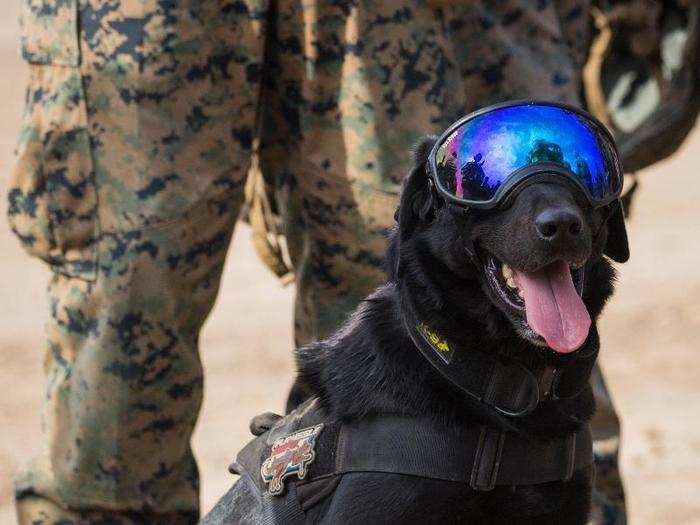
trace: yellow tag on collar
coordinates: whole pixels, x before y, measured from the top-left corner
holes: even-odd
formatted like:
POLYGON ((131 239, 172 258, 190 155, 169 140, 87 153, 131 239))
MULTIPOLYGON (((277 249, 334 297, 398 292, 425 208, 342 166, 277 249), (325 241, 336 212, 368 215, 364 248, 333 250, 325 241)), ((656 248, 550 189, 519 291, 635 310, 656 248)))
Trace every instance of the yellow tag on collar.
POLYGON ((441 337, 432 329, 424 323, 419 323, 417 326, 418 330, 422 333, 425 338, 438 353, 447 364, 451 361, 453 350, 449 343, 441 337))

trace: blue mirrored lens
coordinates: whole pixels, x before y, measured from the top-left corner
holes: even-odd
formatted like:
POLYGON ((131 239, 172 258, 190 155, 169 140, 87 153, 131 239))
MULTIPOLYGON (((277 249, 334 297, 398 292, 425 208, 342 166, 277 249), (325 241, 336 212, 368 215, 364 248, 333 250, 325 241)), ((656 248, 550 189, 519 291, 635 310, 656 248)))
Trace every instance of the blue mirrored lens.
POLYGON ((610 146, 584 117, 560 107, 542 105, 524 104, 497 109, 474 118, 458 128, 438 149, 436 160, 438 181, 442 188, 458 198, 482 202, 491 200, 499 189, 514 172, 529 165, 546 162, 561 165, 585 186, 594 200, 604 200, 617 192, 620 183, 617 164, 610 146))

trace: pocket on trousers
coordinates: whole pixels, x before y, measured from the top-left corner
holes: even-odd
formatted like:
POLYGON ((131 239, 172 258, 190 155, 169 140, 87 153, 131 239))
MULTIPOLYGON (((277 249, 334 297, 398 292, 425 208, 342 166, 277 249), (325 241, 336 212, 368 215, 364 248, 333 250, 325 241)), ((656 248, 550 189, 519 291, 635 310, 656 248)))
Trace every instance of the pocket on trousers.
POLYGON ((71 25, 75 30, 75 10, 64 10, 73 2, 61 0, 53 4, 61 5, 41 17, 33 9, 34 0, 26 0, 24 8, 35 14, 31 24, 23 23, 24 54, 29 63, 29 76, 23 120, 18 143, 16 165, 10 180, 8 199, 8 213, 10 225, 30 253, 44 260, 57 271, 67 275, 92 280, 96 277, 98 227, 97 200, 85 98, 77 48, 77 34, 73 34, 74 42, 70 43, 66 32, 71 25), (62 44, 48 45, 34 34, 45 26, 50 30, 55 30, 62 44), (48 23, 45 19, 53 16, 69 18, 61 23, 48 23), (43 20, 39 26, 35 23, 37 19, 43 20))
POLYGON ((78 11, 77 0, 20 0, 22 4, 21 20, 22 28, 22 54, 29 63, 59 66, 77 67, 80 62, 80 52, 78 28, 78 11))

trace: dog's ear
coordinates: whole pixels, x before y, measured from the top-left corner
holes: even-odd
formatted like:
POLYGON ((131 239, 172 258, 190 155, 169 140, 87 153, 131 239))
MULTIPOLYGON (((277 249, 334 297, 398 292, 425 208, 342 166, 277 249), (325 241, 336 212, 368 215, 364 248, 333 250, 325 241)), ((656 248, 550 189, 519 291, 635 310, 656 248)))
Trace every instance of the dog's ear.
POLYGON ((430 186, 427 164, 428 156, 438 138, 434 136, 426 136, 415 149, 414 164, 409 174, 404 180, 401 194, 399 207, 396 211, 395 218, 398 224, 400 238, 405 241, 413 232, 418 222, 428 220, 433 212, 434 196, 430 186))
POLYGON ((624 212, 622 203, 618 200, 610 216, 607 221, 607 240, 604 248, 603 253, 613 260, 619 263, 625 263, 630 257, 627 234, 624 219, 624 212))

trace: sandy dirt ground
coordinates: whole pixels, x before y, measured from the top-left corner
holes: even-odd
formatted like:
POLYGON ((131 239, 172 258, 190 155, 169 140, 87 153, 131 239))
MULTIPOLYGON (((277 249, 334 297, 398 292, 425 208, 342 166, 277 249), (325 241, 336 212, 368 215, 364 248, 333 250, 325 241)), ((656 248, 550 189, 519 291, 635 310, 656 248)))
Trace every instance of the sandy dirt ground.
MULTIPOLYGON (((624 422, 622 465, 628 494, 630 522, 634 524, 700 524, 700 371, 697 360, 700 349, 700 155, 700 131, 696 133, 675 158, 644 173, 630 228, 632 261, 620 268, 620 281, 616 295, 604 314, 601 329, 603 345, 602 363, 624 422)), ((293 374, 291 323, 293 287, 282 288, 256 259, 249 240, 249 229, 240 225, 233 241, 218 302, 200 338, 206 375, 205 400, 193 442, 202 475, 202 509, 207 511, 233 480, 225 468, 240 447, 249 439, 247 428, 250 417, 265 410, 280 410, 293 374)), ((5 198, 0 199, 0 398, 0 524, 14 524, 12 504, 12 475, 40 446, 40 411, 43 387, 42 366, 42 333, 47 307, 43 291, 49 272, 38 262, 27 258, 9 232, 4 218, 5 198)), ((0 191, 4 196, 22 106, 24 67, 18 55, 16 20, 19 2, 7 2, 0 20, 0 191)))

